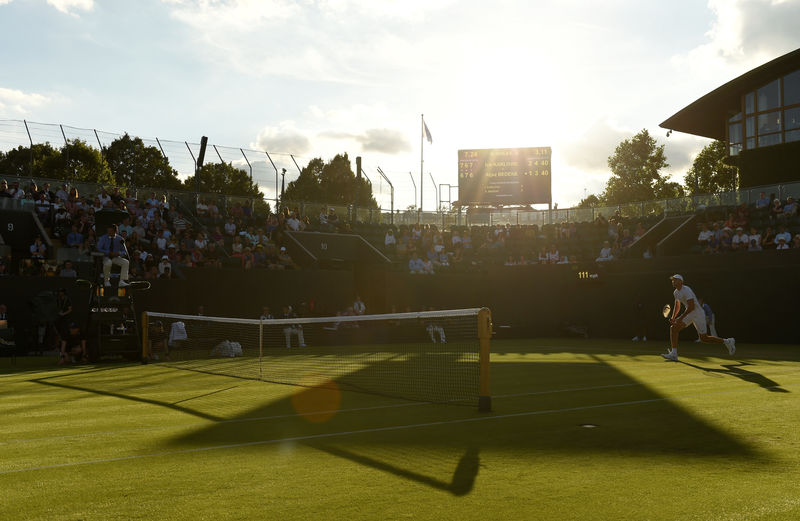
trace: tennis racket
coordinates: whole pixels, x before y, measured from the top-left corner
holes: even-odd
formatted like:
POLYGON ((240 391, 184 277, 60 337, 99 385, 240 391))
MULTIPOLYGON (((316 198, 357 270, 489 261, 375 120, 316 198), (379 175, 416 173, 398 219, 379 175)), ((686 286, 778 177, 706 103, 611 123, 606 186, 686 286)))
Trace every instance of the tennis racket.
POLYGON ((662 314, 664 318, 669 318, 671 310, 671 306, 668 304, 666 304, 662 309, 662 314))

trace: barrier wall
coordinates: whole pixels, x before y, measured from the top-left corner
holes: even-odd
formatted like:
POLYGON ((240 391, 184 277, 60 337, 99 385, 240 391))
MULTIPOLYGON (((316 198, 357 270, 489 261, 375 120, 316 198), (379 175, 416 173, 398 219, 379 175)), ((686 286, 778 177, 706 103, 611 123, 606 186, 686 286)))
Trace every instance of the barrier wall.
MULTIPOLYGON (((635 302, 641 298, 646 310, 643 316, 648 338, 655 341, 654 350, 665 346, 669 327, 659 312, 664 304, 673 302, 670 274, 681 273, 689 286, 715 309, 718 333, 746 342, 800 344, 800 334, 794 326, 800 307, 800 250, 705 256, 687 256, 641 260, 623 260, 588 266, 562 265, 497 267, 483 272, 422 276, 379 269, 294 271, 188 270, 186 280, 155 280, 151 290, 135 294, 137 310, 193 314, 202 303, 206 315, 257 318, 263 305, 269 305, 274 315, 279 315, 284 304, 313 306, 309 313, 329 316, 351 304, 356 293, 362 296, 370 313, 433 307, 439 309, 488 306, 491 310, 499 337, 546 337, 563 335, 565 324, 585 327, 591 337, 629 339, 637 334, 635 302)), ((76 321, 85 321, 88 310, 88 291, 75 287, 72 279, 12 277, 0 280, 0 302, 7 303, 12 324, 24 333, 34 323, 27 302, 39 292, 66 287, 73 303, 76 321)), ((681 338, 694 339, 692 327, 681 338)))

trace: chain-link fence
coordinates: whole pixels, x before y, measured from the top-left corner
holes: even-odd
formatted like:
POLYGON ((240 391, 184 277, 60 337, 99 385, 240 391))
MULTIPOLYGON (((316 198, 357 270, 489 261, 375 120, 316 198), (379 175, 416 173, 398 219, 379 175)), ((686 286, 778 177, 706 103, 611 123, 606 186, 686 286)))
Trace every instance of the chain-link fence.
MULTIPOLYGON (((417 192, 419 179, 409 172, 385 172, 378 165, 364 164, 362 174, 371 186, 378 208, 289 201, 280 201, 282 190, 298 177, 303 165, 310 159, 279 152, 271 152, 208 143, 204 163, 229 163, 247 173, 263 194, 263 200, 258 201, 245 197, 160 189, 138 186, 104 186, 83 182, 69 182, 82 194, 97 194, 103 189, 118 188, 123 194, 130 190, 137 199, 152 192, 180 200, 187 209, 195 210, 198 200, 214 200, 222 211, 247 201, 255 210, 265 210, 267 203, 273 211, 282 206, 298 210, 303 216, 313 220, 332 207, 340 219, 352 222, 394 224, 427 224, 441 227, 502 224, 539 225, 562 222, 584 222, 613 215, 618 211, 625 217, 635 218, 653 215, 691 213, 705 207, 734 205, 755 202, 761 192, 784 199, 790 195, 800 196, 800 183, 761 186, 735 191, 663 200, 636 202, 604 207, 537 210, 462 209, 451 207, 448 193, 456 187, 446 184, 438 185, 437 202, 443 197, 442 188, 447 190, 448 200, 441 200, 439 212, 418 212, 417 192), (397 201, 411 201, 415 203, 404 208, 397 201)), ((48 143, 57 148, 75 140, 80 140, 101 152, 124 134, 81 128, 58 124, 39 123, 22 120, 0 120, 0 151, 48 143)), ((194 175, 200 150, 200 143, 156 138, 141 138, 145 145, 157 148, 182 179, 194 175)), ((34 181, 38 186, 48 182, 54 187, 60 186, 65 180, 29 175, 12 175, 0 172, 7 180, 17 179, 23 186, 34 181)), ((435 187, 429 184, 424 187, 427 194, 435 187)), ((23 203, 3 202, 7 205, 23 203)))

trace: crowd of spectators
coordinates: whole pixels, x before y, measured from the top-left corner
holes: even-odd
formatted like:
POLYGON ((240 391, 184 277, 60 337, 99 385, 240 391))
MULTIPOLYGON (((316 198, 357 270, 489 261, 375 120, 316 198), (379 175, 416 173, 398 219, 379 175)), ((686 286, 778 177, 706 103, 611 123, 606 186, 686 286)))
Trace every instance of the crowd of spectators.
MULTIPOLYGON (((306 227, 295 212, 258 216, 248 199, 221 210, 214 199, 198 199, 195 209, 188 209, 176 199, 170 202, 166 196, 151 192, 147 198, 137 198, 130 189, 124 196, 118 189, 102 189, 98 195, 83 197, 77 189, 64 184, 55 192, 47 182, 40 187, 32 182, 23 190, 16 181, 10 185, 3 180, 0 184, 0 197, 16 199, 33 204, 38 218, 56 244, 74 250, 69 257, 77 261, 88 261, 104 231, 95 227, 98 212, 110 210, 125 212, 125 216, 118 227, 120 236, 124 238, 130 262, 130 274, 133 279, 173 278, 180 275, 182 270, 189 267, 240 267, 244 269, 297 269, 283 242, 283 230, 298 230, 306 227)), ((65 262, 56 267, 43 262, 56 256, 39 237, 35 237, 29 249, 31 263, 23 263, 21 272, 32 275, 38 274, 71 276, 65 262)))
POLYGON ((798 217, 798 204, 792 196, 788 196, 785 202, 774 196, 768 197, 762 192, 754 205, 743 204, 727 214, 726 218, 701 220, 694 251, 705 254, 712 254, 732 252, 800 249, 800 217, 798 217))
POLYGON ((607 220, 600 214, 594 222, 574 223, 565 222, 553 225, 496 225, 492 227, 453 227, 448 231, 439 230, 435 225, 404 225, 386 230, 383 240, 384 251, 390 256, 402 263, 406 264, 411 274, 428 274, 455 269, 461 269, 496 264, 511 266, 538 264, 567 264, 593 260, 608 261, 625 256, 629 247, 648 230, 643 221, 626 221, 618 214, 607 220))

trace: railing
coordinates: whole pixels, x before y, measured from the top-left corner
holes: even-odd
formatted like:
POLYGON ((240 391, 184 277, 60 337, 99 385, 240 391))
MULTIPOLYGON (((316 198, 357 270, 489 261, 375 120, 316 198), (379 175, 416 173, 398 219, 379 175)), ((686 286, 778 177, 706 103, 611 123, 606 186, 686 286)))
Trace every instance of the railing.
MULTIPOLYGON (((285 174, 287 184, 300 174, 296 159, 291 155, 209 144, 206 153, 207 164, 215 157, 247 172, 265 195, 262 201, 247 197, 133 186, 118 186, 66 181, 81 194, 97 195, 103 189, 118 188, 124 196, 129 189, 137 199, 145 199, 150 192, 181 200, 189 208, 194 209, 198 200, 215 200, 221 211, 225 213, 237 203, 249 203, 257 214, 265 212, 267 203, 273 212, 280 207, 297 208, 301 215, 315 221, 323 207, 333 208, 342 221, 378 224, 411 225, 419 222, 440 227, 505 224, 542 225, 563 222, 582 222, 594 220, 600 215, 608 217, 618 212, 629 219, 654 215, 692 213, 704 207, 733 205, 756 202, 761 191, 784 200, 790 195, 797 197, 800 193, 800 182, 777 185, 768 185, 735 191, 663 200, 646 201, 583 209, 578 208, 543 210, 496 210, 419 212, 411 210, 391 210, 388 177, 385 184, 383 175, 369 177, 379 208, 374 209, 344 205, 330 205, 318 203, 280 201, 280 178, 285 174)), ((52 124, 37 123, 18 120, 0 120, 0 150, 42 143, 60 144, 79 139, 101 150, 123 134, 52 124)), ((157 147, 180 175, 193 175, 200 144, 155 138, 142 140, 146 145, 157 147)), ((66 180, 5 174, 7 181, 18 180, 23 187, 32 181, 39 186, 49 181, 53 192, 66 180)), ((0 199, 0 205, 20 207, 26 204, 0 199)))

